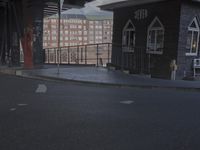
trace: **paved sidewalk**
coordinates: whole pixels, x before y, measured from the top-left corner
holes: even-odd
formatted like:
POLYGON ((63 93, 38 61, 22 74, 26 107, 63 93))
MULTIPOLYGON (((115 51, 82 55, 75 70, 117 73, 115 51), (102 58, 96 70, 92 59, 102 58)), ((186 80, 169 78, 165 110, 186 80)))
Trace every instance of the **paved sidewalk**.
POLYGON ((136 87, 157 88, 170 88, 179 89, 196 90, 200 90, 200 81, 191 81, 177 80, 175 81, 159 79, 152 78, 146 77, 148 76, 134 75, 126 74, 120 71, 112 70, 106 68, 96 67, 80 67, 68 66, 64 67, 64 66, 60 67, 60 72, 58 75, 58 70, 55 65, 55 67, 45 67, 45 69, 22 70, 19 71, 21 72, 15 73, 21 76, 38 77, 48 79, 67 81, 72 81, 84 83, 101 84, 106 85, 119 86, 136 87))

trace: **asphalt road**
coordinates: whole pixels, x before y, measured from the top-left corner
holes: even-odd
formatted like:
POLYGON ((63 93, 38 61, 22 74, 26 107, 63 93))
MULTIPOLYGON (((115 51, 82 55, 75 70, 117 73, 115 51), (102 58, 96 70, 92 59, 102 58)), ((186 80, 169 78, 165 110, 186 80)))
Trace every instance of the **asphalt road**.
POLYGON ((155 89, 127 88, 97 86, 91 85, 77 84, 66 82, 57 82, 18 78, 11 76, 0 75, 0 150, 200 150, 200 145, 199 141, 200 137, 200 92, 155 89))

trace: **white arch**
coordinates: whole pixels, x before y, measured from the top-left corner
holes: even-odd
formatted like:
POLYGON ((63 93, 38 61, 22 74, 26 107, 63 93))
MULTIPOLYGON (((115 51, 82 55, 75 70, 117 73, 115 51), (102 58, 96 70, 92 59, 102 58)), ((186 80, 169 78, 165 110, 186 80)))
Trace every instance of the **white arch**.
POLYGON ((129 19, 123 29, 122 34, 122 43, 123 51, 126 52, 126 51, 128 52, 132 52, 134 51, 135 43, 135 27, 131 20, 129 19), (128 27, 131 26, 130 28, 128 27))
POLYGON ((160 27, 156 27, 155 29, 159 29, 159 28, 164 30, 164 26, 161 22, 157 16, 156 16, 151 23, 148 28, 148 30, 153 29, 155 28, 153 26, 157 21, 160 25, 160 27))
POLYGON ((129 25, 130 23, 131 25, 133 28, 132 28, 135 32, 135 27, 131 20, 129 19, 123 29, 123 33, 126 29, 127 31, 127 29, 129 25))
POLYGON ((157 16, 156 16, 151 23, 148 28, 147 39, 147 51, 148 53, 157 54, 161 54, 163 53, 164 43, 164 36, 165 30, 164 26, 161 22, 157 16), (159 35, 161 31, 162 35, 162 42, 160 43, 159 44, 157 40, 158 36, 158 33, 159 35), (151 38, 151 34, 155 33, 153 34, 155 34, 154 41, 152 44, 150 39, 151 38), (154 26, 156 22, 158 22, 159 26, 154 26))
POLYGON ((197 17, 194 17, 190 24, 189 23, 188 29, 196 30, 195 29, 198 31, 200 30, 199 25, 199 23, 197 17), (191 26, 193 23, 194 21, 196 28, 191 27, 191 26))

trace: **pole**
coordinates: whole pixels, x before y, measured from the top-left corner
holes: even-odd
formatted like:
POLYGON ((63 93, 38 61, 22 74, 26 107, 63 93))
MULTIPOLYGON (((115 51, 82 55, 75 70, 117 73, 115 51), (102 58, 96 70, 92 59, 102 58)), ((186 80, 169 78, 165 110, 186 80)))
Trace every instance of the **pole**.
POLYGON ((99 44, 97 44, 97 67, 99 67, 99 44))
POLYGON ((12 28, 12 26, 11 26, 13 22, 12 21, 12 16, 11 5, 11 1, 9 1, 8 4, 8 8, 9 22, 9 28, 8 26, 9 30, 9 43, 8 58, 8 66, 11 67, 12 66, 12 62, 11 57, 14 57, 12 56, 13 46, 13 42, 12 44, 13 40, 11 39, 13 39, 12 28))
POLYGON ((60 26, 61 12, 61 7, 60 3, 61 5, 60 0, 58 0, 58 46, 57 55, 58 53, 57 57, 58 61, 57 62, 57 74, 61 73, 60 72, 60 26))
POLYGON ((110 43, 108 43, 108 63, 110 63, 110 43))
POLYGON ((87 45, 85 45, 85 64, 87 64, 87 45))

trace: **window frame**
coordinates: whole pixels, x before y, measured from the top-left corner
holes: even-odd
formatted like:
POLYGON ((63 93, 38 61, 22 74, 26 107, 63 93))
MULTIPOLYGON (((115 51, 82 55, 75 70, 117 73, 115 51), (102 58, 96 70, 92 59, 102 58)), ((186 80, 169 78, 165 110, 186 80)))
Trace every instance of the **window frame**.
POLYGON ((136 43, 135 44, 136 34, 136 29, 134 25, 131 20, 128 20, 126 24, 123 29, 122 34, 122 51, 125 52, 134 52, 135 47, 136 43), (124 36, 125 37, 127 36, 127 32, 129 32, 129 34, 128 45, 124 44, 128 42, 124 40, 124 36), (130 45, 131 41, 130 38, 131 36, 130 32, 131 32, 135 33, 133 35, 133 39, 132 43, 133 41, 133 46, 130 45), (133 28, 129 29, 127 29, 130 23, 133 28))
POLYGON ((192 32, 190 44, 190 49, 187 48, 187 42, 186 45, 186 49, 190 52, 186 52, 185 55, 188 56, 197 56, 198 54, 199 45, 199 41, 200 29, 197 17, 194 17, 190 24, 189 25, 187 29, 188 29, 187 32, 187 39, 188 37, 188 32, 192 32), (197 37, 197 41, 196 52, 194 52, 196 53, 192 52, 192 47, 193 49, 192 45, 194 41, 194 33, 197 32, 198 33, 197 37), (195 23, 196 27, 196 28, 191 27, 191 26, 193 22, 195 23))
POLYGON ((146 53, 154 54, 158 54, 162 55, 163 53, 164 48, 165 36, 165 30, 164 26, 161 22, 158 17, 155 17, 151 23, 148 27, 147 36, 147 44, 146 53), (157 51, 157 36, 159 31, 162 31, 163 32, 162 43, 163 46, 161 51, 157 51), (155 31, 155 42, 153 50, 149 50, 149 46, 150 44, 149 39, 150 33, 151 31, 155 31), (153 26, 156 22, 157 20, 160 25, 160 27, 153 27, 153 26))

